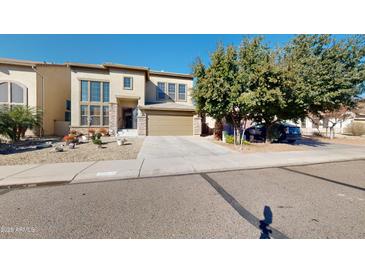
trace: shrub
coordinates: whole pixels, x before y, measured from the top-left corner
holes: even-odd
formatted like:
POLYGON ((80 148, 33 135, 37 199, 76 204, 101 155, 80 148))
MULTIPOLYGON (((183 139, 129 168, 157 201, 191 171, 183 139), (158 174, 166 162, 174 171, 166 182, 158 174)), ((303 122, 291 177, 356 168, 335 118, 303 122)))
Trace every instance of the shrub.
POLYGON ((32 107, 26 106, 16 105, 18 106, 12 106, 12 108, 6 107, 1 107, 0 112, 0 134, 8 137, 14 142, 19 141, 21 137, 24 137, 25 133, 28 129, 33 129, 41 127, 42 123, 42 113, 40 109, 32 107))
POLYGON ((92 143, 93 141, 93 144, 101 146, 102 145, 102 141, 99 139, 93 139, 92 143))
POLYGON ((352 134, 350 135, 358 136, 365 135, 365 123, 357 122, 352 122, 346 129, 348 133, 352 134))
POLYGON ((75 130, 71 130, 70 129, 69 134, 76 135, 77 135, 77 131, 75 130))
POLYGON ((231 144, 235 143, 234 142, 234 136, 232 135, 227 135, 229 134, 225 135, 225 137, 226 143, 231 144))
POLYGON ((251 143, 249 141, 245 140, 243 140, 242 144, 247 145, 251 145, 251 143))

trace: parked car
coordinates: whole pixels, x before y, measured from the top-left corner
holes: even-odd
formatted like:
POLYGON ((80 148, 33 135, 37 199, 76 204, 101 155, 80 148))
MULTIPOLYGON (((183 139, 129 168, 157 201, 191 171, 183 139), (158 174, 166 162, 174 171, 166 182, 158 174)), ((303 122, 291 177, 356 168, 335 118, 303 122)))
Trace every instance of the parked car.
MULTIPOLYGON (((300 127, 291 124, 285 123, 277 123, 272 126, 272 132, 273 140, 277 142, 282 142, 295 143, 296 141, 301 139, 300 127)), ((253 126, 246 129, 244 133, 245 139, 251 142, 255 140, 261 141, 265 141, 266 137, 266 133, 267 129, 265 124, 257 124, 253 126)))

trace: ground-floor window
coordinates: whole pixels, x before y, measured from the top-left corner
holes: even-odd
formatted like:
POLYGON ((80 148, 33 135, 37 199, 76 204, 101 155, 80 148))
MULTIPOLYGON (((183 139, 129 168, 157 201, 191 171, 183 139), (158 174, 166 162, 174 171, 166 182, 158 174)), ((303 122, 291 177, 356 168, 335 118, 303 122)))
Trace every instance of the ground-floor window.
POLYGON ((80 111, 81 117, 80 124, 85 126, 89 125, 88 120, 88 106, 86 105, 81 105, 80 107, 80 111))
POLYGON ((100 110, 100 106, 90 105, 90 125, 94 126, 101 125, 100 116, 101 112, 100 110))
POLYGON ((109 106, 103 106, 103 125, 109 125, 109 106))
POLYGON ((81 105, 80 108, 80 124, 83 126, 108 126, 109 124, 109 106, 94 105, 90 104, 92 105, 81 105))

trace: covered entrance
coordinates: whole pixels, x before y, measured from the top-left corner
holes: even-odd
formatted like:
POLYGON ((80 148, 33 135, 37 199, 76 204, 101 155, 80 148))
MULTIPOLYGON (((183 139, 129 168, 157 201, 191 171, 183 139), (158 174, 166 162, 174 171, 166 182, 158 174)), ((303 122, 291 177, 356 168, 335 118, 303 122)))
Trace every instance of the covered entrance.
POLYGON ((136 108, 122 107, 121 125, 120 126, 121 129, 137 129, 137 119, 138 109, 136 108))
POLYGON ((137 123, 138 109, 137 107, 138 103, 138 98, 140 97, 134 98, 136 97, 124 97, 122 98, 118 98, 117 103, 118 101, 117 108, 117 129, 118 135, 125 136, 137 136, 137 123))

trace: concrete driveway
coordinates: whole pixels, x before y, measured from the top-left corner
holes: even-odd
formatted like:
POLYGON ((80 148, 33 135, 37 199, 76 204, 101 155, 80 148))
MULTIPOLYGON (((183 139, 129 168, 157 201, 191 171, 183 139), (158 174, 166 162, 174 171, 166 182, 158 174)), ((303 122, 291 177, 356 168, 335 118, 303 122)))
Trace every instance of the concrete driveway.
POLYGON ((226 155, 238 153, 219 145, 215 144, 203 137, 187 136, 147 136, 138 155, 138 159, 165 158, 187 157, 196 156, 209 156, 226 155))

